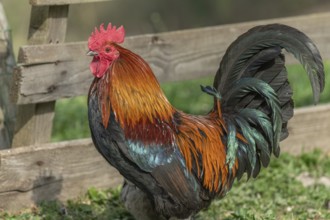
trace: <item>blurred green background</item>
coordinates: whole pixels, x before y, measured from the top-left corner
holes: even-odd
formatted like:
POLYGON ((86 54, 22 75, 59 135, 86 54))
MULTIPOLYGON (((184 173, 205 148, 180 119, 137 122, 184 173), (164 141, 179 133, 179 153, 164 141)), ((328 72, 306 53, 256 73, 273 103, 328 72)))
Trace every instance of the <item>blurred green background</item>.
MULTIPOLYGON (((326 0, 250 0, 157 0, 112 0, 114 1, 88 4, 75 4, 70 6, 69 13, 69 20, 66 41, 86 41, 92 30, 102 22, 106 23, 111 22, 117 25, 124 25, 128 36, 146 33, 152 33, 224 24, 272 18, 301 15, 317 12, 330 11, 330 1, 326 0)), ((81 138, 90 136, 87 120, 86 96, 70 99, 65 99, 57 102, 53 131, 53 141, 81 138)), ((167 83, 162 86, 168 98, 174 106, 188 113, 199 114, 207 112, 210 108, 213 99, 200 91, 199 84, 208 85, 212 84, 213 76, 205 78, 182 82, 167 83)), ((7 17, 11 26, 15 54, 20 46, 26 44, 31 6, 27 0, 16 1, 12 0, 1 0, 5 9, 7 17)), ((294 98, 296 106, 312 105, 312 96, 307 77, 300 65, 290 65, 289 70, 290 81, 294 91, 294 98)), ((326 89, 320 98, 322 102, 330 102, 330 87, 328 79, 326 89)), ((329 66, 326 62, 326 71, 329 72, 329 66)))

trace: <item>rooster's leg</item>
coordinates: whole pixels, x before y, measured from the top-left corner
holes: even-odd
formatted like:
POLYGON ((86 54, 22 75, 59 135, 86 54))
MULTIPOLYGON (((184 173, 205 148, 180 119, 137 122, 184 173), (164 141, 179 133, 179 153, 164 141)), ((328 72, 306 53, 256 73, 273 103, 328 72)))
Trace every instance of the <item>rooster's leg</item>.
MULTIPOLYGON (((137 187, 129 181, 125 180, 122 190, 121 194, 121 198, 124 203, 127 210, 133 215, 136 220, 165 220, 168 218, 162 217, 155 211, 155 209, 147 195, 137 187)), ((168 220, 179 220, 179 219, 172 217, 168 220)), ((192 218, 188 217, 190 218, 184 219, 181 220, 191 220, 192 218)))

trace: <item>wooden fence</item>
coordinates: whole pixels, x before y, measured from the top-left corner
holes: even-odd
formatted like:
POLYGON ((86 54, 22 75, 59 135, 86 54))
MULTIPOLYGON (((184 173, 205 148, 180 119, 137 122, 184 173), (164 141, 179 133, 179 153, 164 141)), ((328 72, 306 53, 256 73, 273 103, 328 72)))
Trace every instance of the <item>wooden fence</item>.
MULTIPOLYGON (((49 143, 56 100, 81 95, 86 95, 92 78, 89 68, 90 57, 86 56, 87 42, 64 43, 68 16, 68 9, 70 4, 103 1, 99 0, 30 0, 32 8, 28 40, 28 44, 20 48, 16 67, 13 74, 11 93, 12 98, 15 102, 16 114, 15 132, 11 146, 0 146, 0 176, 0 209, 16 210, 44 200, 58 199, 62 201, 75 197, 85 192, 91 186, 102 188, 112 187, 121 183, 122 179, 116 170, 108 165, 95 149, 90 139, 85 139, 53 143, 49 143)), ((242 23, 155 34, 128 37, 125 41, 124 46, 138 53, 148 61, 161 82, 192 79, 214 73, 218 67, 220 58, 228 46, 237 36, 256 25, 278 22, 286 24, 297 28, 309 35, 320 49, 324 59, 330 59, 330 22, 330 13, 322 13, 303 16, 242 23)), ((296 154, 317 147, 330 153, 330 105, 321 105, 316 107, 297 109, 294 117, 289 124, 290 137, 282 143, 282 150, 296 154)), ((12 125, 14 120, 7 119, 7 126, 12 125)))

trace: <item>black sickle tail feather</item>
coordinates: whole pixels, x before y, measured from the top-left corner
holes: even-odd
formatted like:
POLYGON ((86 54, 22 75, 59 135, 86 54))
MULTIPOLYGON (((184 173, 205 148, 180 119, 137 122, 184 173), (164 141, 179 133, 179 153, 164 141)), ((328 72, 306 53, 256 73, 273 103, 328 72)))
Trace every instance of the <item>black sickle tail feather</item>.
MULTIPOLYGON (((251 64, 256 64, 252 61, 259 59, 250 59, 264 50, 273 47, 279 47, 285 49, 296 57, 304 67, 310 79, 314 96, 314 101, 317 102, 319 98, 320 92, 322 92, 324 87, 324 75, 322 59, 318 50, 314 43, 305 34, 294 28, 285 25, 277 24, 272 24, 270 25, 258 26, 251 29, 249 31, 242 35, 230 45, 220 64, 220 67, 216 75, 214 82, 214 87, 224 96, 226 91, 229 89, 236 80, 242 77, 251 64)), ((267 60, 267 53, 260 55, 267 60)))
MULTIPOLYGON (((278 156, 280 151, 278 142, 288 136, 287 125, 288 120, 293 116, 293 111, 292 90, 288 81, 284 55, 281 54, 281 50, 284 49, 293 54, 301 63, 309 76, 314 96, 314 103, 318 102, 320 94, 323 90, 324 86, 324 73, 322 60, 318 50, 312 41, 303 33, 291 27, 279 24, 266 25, 254 27, 234 41, 227 50, 221 62, 214 81, 214 87, 221 95, 221 100, 224 116, 226 121, 230 122, 228 134, 233 130, 243 135, 247 142, 239 141, 234 135, 228 136, 227 147, 227 158, 234 154, 239 161, 239 168, 237 174, 238 179, 245 171, 250 175, 256 176, 259 173, 260 165, 267 166, 269 162, 271 152, 278 156)), ((232 161, 235 158, 228 158, 232 161)))

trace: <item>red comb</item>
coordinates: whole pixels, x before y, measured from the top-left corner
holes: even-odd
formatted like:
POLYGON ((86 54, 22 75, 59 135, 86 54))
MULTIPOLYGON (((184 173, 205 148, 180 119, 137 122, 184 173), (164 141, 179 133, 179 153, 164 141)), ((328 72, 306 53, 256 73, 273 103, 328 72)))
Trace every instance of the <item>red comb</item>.
POLYGON ((100 26, 100 30, 98 30, 95 26, 95 31, 93 32, 92 33, 88 40, 88 45, 91 50, 99 48, 105 41, 107 41, 116 43, 120 43, 124 42, 125 32, 125 31, 122 25, 117 30, 115 25, 113 28, 111 23, 110 22, 105 30, 103 22, 100 26))

